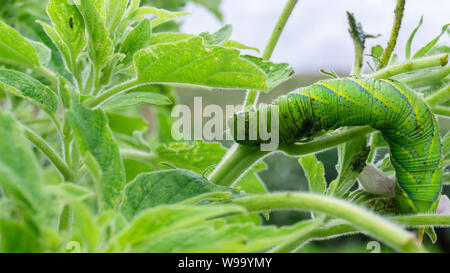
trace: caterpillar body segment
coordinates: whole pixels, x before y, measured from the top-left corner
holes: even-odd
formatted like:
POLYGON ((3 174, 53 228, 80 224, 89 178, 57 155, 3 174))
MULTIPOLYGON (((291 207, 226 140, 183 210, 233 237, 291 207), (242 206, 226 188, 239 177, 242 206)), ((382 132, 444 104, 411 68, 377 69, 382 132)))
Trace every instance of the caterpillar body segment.
POLYGON ((271 107, 277 106, 279 111, 279 141, 281 145, 291 144, 305 137, 310 137, 326 130, 332 130, 344 126, 357 126, 368 125, 380 131, 389 145, 391 162, 396 172, 396 199, 399 211, 403 213, 427 213, 435 210, 439 201, 442 184, 442 170, 440 137, 436 121, 428 106, 411 89, 397 81, 369 79, 352 76, 352 77, 321 81, 310 86, 298 89, 276 99, 272 105, 263 105, 256 110, 236 114, 234 118, 235 125, 240 120, 244 120, 246 125, 245 138, 237 138, 235 133, 236 142, 245 145, 257 145, 265 142, 258 137, 252 140, 248 138, 248 121, 251 116, 256 116, 258 120, 263 117, 270 122, 274 122, 271 118, 271 107))

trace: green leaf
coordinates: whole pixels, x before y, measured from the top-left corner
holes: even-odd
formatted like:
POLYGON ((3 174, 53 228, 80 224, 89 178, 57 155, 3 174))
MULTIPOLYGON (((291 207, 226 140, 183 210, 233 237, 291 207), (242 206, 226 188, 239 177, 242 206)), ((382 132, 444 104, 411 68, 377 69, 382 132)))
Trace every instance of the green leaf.
POLYGON ((405 56, 406 60, 410 60, 411 56, 411 45, 416 33, 422 24, 423 22, 423 16, 421 16, 418 26, 414 29, 407 41, 406 47, 405 50, 405 56))
POLYGON ((267 193, 268 191, 265 185, 262 181, 257 174, 259 172, 267 168, 267 167, 264 162, 259 162, 253 166, 250 170, 233 185, 233 188, 241 192, 242 191, 246 193, 247 194, 258 194, 267 193))
MULTIPOLYGON (((58 47, 62 47, 61 42, 62 42, 67 49, 67 55, 65 59, 70 68, 73 68, 75 64, 74 62, 85 47, 87 42, 85 32, 85 24, 83 18, 78 9, 75 5, 71 4, 66 0, 51 0, 48 5, 48 13, 54 27, 53 29, 59 37, 57 38, 54 33, 49 35, 54 40, 60 39, 61 41, 55 41, 55 43, 58 47)), ((48 34, 53 31, 48 31, 49 26, 45 27, 48 34)), ((66 49, 60 48, 60 52, 66 49)))
POLYGON ((373 61, 376 67, 380 62, 381 58, 384 52, 384 50, 382 46, 381 45, 377 45, 371 48, 371 54, 373 57, 373 61))
POLYGON ((5 69, 0 69, 0 87, 5 91, 12 94, 23 98, 51 113, 55 113, 58 107, 58 100, 55 94, 47 87, 38 81, 26 74, 21 72, 5 69))
POLYGON ((109 125, 112 131, 118 133, 126 135, 133 136, 134 131, 139 131, 143 132, 148 128, 148 124, 143 117, 136 117, 128 116, 116 113, 106 113, 109 121, 109 125))
POLYGON ((156 93, 148 92, 134 92, 132 93, 128 93, 124 95, 119 96, 105 103, 102 107, 103 111, 108 111, 125 108, 137 105, 144 104, 149 104, 161 106, 162 105, 171 105, 172 102, 167 96, 156 93))
POLYGON ((150 43, 152 32, 151 23, 149 19, 144 19, 134 28, 128 33, 121 45, 120 52, 127 56, 121 62, 126 66, 130 65, 132 62, 134 54, 141 49, 146 48, 150 43))
POLYGON ((326 183, 324 167, 322 162, 318 161, 315 155, 308 155, 300 158, 299 162, 300 162, 302 166, 308 181, 310 192, 314 193, 323 194, 326 192, 326 188, 327 184, 326 183))
POLYGON ((51 59, 51 51, 47 46, 40 42, 38 42, 28 39, 26 39, 31 46, 35 49, 39 57, 39 61, 42 66, 44 67, 48 66, 49 63, 51 59))
POLYGON ((339 155, 338 163, 336 167, 338 171, 338 177, 333 181, 331 183, 328 190, 328 194, 338 197, 343 197, 346 193, 356 182, 356 180, 362 170, 365 166, 366 162, 370 149, 367 145, 366 137, 361 137, 361 138, 342 144, 338 146, 338 157, 339 155))
POLYGON ((104 67, 109 62, 112 57, 114 53, 113 44, 110 38, 101 15, 94 4, 91 0, 80 0, 80 5, 77 6, 83 18, 86 25, 86 29, 89 37, 88 42, 89 55, 95 66, 98 71, 104 67))
POLYGON ((422 57, 431 49, 433 48, 435 44, 439 41, 440 37, 445 33, 447 29, 450 24, 447 24, 443 26, 440 34, 434 39, 426 45, 419 50, 414 54, 413 59, 417 58, 422 57))
POLYGON ((13 220, 5 219, 0 218, 0 232, 1 236, 0 245, 0 252, 5 253, 38 253, 42 252, 43 248, 39 238, 38 234, 26 225, 19 222, 13 220))
POLYGON ((164 43, 175 43, 180 41, 189 39, 195 37, 196 37, 196 35, 183 33, 175 32, 162 32, 158 33, 153 33, 151 39, 150 44, 153 45, 164 43))
POLYGON ((211 183, 204 177, 195 173, 184 170, 168 170, 166 171, 160 171, 138 175, 134 180, 127 184, 120 210, 127 218, 131 219, 140 212, 146 209, 160 205, 177 203, 204 193, 232 191, 228 188, 211 183))
MULTIPOLYGON (((54 29, 54 28, 44 22, 37 20, 37 24, 38 22, 42 27, 47 35, 56 47, 61 55, 63 60, 66 67, 69 71, 72 70, 73 66, 74 66, 69 48, 66 46, 64 42, 58 34, 54 29)), ((60 69, 63 70, 63 68, 60 69)))
POLYGON ((4 62, 10 64, 16 64, 25 66, 33 68, 33 67, 40 66, 39 56, 34 47, 23 37, 15 30, 0 20, 0 62, 4 62))
POLYGON ((260 53, 259 49, 254 47, 250 47, 238 42, 231 40, 229 40, 225 42, 224 41, 223 46, 231 48, 234 48, 242 50, 252 50, 257 52, 260 53))
POLYGON ((151 15, 153 15, 152 22, 152 27, 155 27, 163 23, 180 18, 184 16, 189 15, 189 13, 185 12, 173 12, 166 10, 162 9, 158 9, 153 7, 144 6, 136 10, 129 15, 129 20, 132 21, 137 21, 142 19, 151 15))
POLYGON ((183 142, 159 145, 155 151, 162 162, 167 162, 179 168, 191 170, 202 175, 204 171, 215 164, 219 163, 223 156, 225 155, 226 151, 219 143, 205 143, 201 141, 195 141, 191 143, 183 142))
POLYGON ((117 28, 121 22, 127 6, 129 0, 110 0, 105 2, 106 24, 107 27, 110 34, 114 34, 117 28))
POLYGON ((0 185, 5 196, 17 203, 24 208, 35 210, 44 209, 44 205, 46 201, 46 197, 43 190, 44 184, 38 163, 34 155, 31 147, 28 141, 24 136, 22 130, 8 113, 6 114, 0 111, 0 178, 0 185))
POLYGON ((113 208, 118 205, 123 187, 125 183, 125 173, 119 150, 117 144, 112 135, 111 129, 108 126, 108 121, 105 115, 101 109, 93 110, 89 110, 73 99, 72 108, 67 113, 68 120, 72 126, 79 149, 87 166, 93 175, 96 185, 102 209, 113 208))
POLYGON ((293 69, 289 67, 289 64, 285 63, 276 64, 269 61, 264 61, 263 59, 247 55, 242 57, 250 61, 256 65, 266 73, 267 77, 267 82, 268 90, 271 90, 282 83, 289 79, 294 73, 293 69))
POLYGON ((76 203, 72 205, 73 209, 73 240, 80 243, 81 251, 86 252, 95 252, 97 248, 100 238, 100 228, 97 223, 96 219, 90 210, 87 206, 81 203, 76 203))
POLYGON ((208 225, 199 225, 184 229, 180 229, 150 241, 148 241, 139 248, 132 250, 137 252, 182 253, 236 253, 265 251, 289 239, 304 228, 303 223, 292 226, 278 228, 274 226, 258 226, 252 223, 233 223, 235 224, 216 225, 218 226, 208 225))
POLYGON ((131 223, 114 238, 111 241, 111 246, 108 250, 113 252, 122 251, 127 251, 137 249, 146 243, 161 237, 170 232, 202 224, 211 219, 247 213, 245 209, 239 206, 229 205, 205 206, 194 206, 168 205, 149 209, 140 213, 131 223))
POLYGON ((65 182, 58 185, 50 186, 48 186, 48 189, 52 192, 56 194, 63 202, 68 203, 73 203, 80 202, 89 197, 93 196, 94 194, 91 190, 85 187, 75 184, 69 182, 65 182))
POLYGON ((222 45, 231 37, 232 33, 232 26, 228 24, 223 27, 216 32, 212 34, 208 32, 204 32, 198 35, 203 38, 204 38, 209 45, 222 45))
POLYGON ((202 38, 195 37, 190 39, 170 44, 158 44, 138 52, 135 56, 134 60, 137 71, 138 80, 143 83, 172 83, 197 85, 209 87, 228 88, 255 89, 258 90, 268 90, 266 83, 266 74, 252 63, 244 59, 239 57, 239 51, 216 46, 205 47, 202 38))

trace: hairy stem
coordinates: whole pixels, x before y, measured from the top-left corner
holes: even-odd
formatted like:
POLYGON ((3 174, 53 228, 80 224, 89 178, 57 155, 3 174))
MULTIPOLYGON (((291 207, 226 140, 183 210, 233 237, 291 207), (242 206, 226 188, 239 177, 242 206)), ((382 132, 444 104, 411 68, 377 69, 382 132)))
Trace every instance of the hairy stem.
MULTIPOLYGON (((208 178, 214 183, 225 185, 231 185, 253 165, 258 160, 268 152, 261 153, 258 146, 256 149, 248 147, 244 147, 238 144, 234 144, 228 151, 225 156, 208 178), (245 158, 250 159, 250 161, 244 161, 245 158)), ((288 1, 273 30, 262 56, 265 61, 270 59, 289 18, 298 1, 299 0, 288 0, 288 1)), ((250 106, 256 105, 259 97, 259 92, 255 90, 248 90, 244 104, 244 109, 250 106)))
POLYGON ((378 79, 388 78, 396 75, 417 70, 439 66, 445 66, 448 62, 448 54, 442 54, 440 55, 427 57, 416 59, 403 63, 395 65, 390 66, 373 73, 365 76, 368 77, 378 79))
POLYGON ((431 108, 431 109, 433 113, 438 115, 450 117, 450 107, 440 106, 435 106, 431 108))
MULTIPOLYGON (((281 35, 292 12, 299 0, 288 0, 288 1, 274 28, 268 42, 262 55, 262 59, 266 60, 270 59, 277 44, 281 35)), ((244 104, 244 108, 248 106, 256 105, 258 96, 258 91, 254 90, 248 90, 246 100, 244 104)))
POLYGON ((140 85, 140 83, 137 79, 133 79, 133 80, 128 81, 121 84, 117 85, 106 91, 100 95, 94 98, 86 100, 84 104, 85 106, 93 108, 99 106, 112 97, 128 90, 139 85, 140 85))
POLYGON ((24 131, 25 136, 40 150, 41 150, 52 163, 59 171, 63 176, 66 181, 72 181, 74 175, 72 171, 69 167, 53 148, 42 138, 37 134, 30 129, 22 125, 21 126, 24 131))
POLYGON ((233 203, 243 206, 251 212, 291 209, 298 210, 310 210, 325 213, 332 216, 343 219, 349 222, 354 226, 383 241, 389 245, 401 251, 408 252, 423 252, 424 250, 417 241, 414 235, 393 224, 379 216, 345 201, 330 197, 308 193, 275 193, 273 194, 257 195, 235 199, 233 203))
POLYGON ((382 55, 381 60, 377 67, 377 71, 378 70, 382 68, 388 64, 396 44, 404 12, 405 6, 405 0, 397 0, 397 4, 394 12, 395 14, 394 23, 388 43, 388 44, 382 55))
POLYGON ((403 79, 401 81, 406 84, 410 87, 413 88, 417 88, 424 87, 430 85, 432 85, 448 76, 450 73, 450 66, 449 66, 444 67, 444 68, 434 72, 430 72, 424 73, 414 76, 403 79))
POLYGON ((427 100, 425 100, 429 106, 433 106, 447 102, 449 99, 450 101, 450 85, 447 85, 430 96, 425 99, 427 100))
POLYGON ((266 155, 270 152, 265 151, 261 151, 259 146, 245 146, 236 144, 229 150, 227 154, 217 168, 212 172, 208 178, 212 182, 216 184, 226 186, 230 186, 242 176, 260 159, 265 155, 266 155))

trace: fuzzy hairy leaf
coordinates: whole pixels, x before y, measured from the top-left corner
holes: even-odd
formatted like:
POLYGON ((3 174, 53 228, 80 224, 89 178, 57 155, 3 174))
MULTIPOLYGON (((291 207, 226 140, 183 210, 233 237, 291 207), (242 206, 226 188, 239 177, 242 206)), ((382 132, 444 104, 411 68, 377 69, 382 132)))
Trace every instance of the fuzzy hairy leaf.
POLYGON ((184 16, 189 15, 189 13, 185 12, 172 12, 167 10, 155 8, 154 7, 144 6, 134 11, 130 14, 129 19, 131 21, 135 21, 140 20, 146 17, 153 16, 152 25, 152 27, 155 27, 161 24, 184 16))
POLYGON ((208 252, 235 253, 264 251, 291 238, 293 234, 305 228, 303 222, 296 225, 278 228, 274 226, 259 226, 252 223, 239 223, 216 225, 198 225, 185 229, 177 230, 148 242, 143 244, 142 248, 133 249, 134 251, 143 252, 161 252, 165 253, 170 252, 181 253, 179 252, 195 253, 199 252, 203 253, 208 252))
POLYGON ((117 109, 121 109, 133 106, 142 104, 163 105, 171 105, 172 102, 167 96, 156 93, 148 92, 132 92, 127 94, 116 97, 102 105, 102 109, 105 111, 109 111, 117 109))
POLYGON ((202 38, 196 37, 169 44, 158 44, 140 51, 136 54, 134 59, 139 81, 143 83, 168 83, 189 84, 209 87, 226 88, 238 88, 264 90, 268 90, 266 83, 266 75, 254 64, 244 59, 239 57, 239 51, 216 46, 205 46, 202 38))
POLYGON ((127 6, 129 0, 110 0, 105 2, 106 24, 107 27, 110 34, 114 34, 117 28, 121 22, 127 6))
POLYGON ((0 178, 0 185, 6 197, 15 202, 17 202, 20 207, 33 210, 38 210, 43 208, 46 201, 46 197, 43 190, 44 184, 38 163, 34 155, 31 147, 28 141, 24 136, 22 130, 9 114, 6 114, 0 111, 0 178))
POLYGON ((337 167, 338 173, 338 177, 333 181, 331 183, 328 190, 328 194, 338 197, 343 197, 347 192, 356 182, 356 180, 365 165, 366 160, 370 150, 367 146, 367 141, 366 137, 362 137, 338 146, 338 155, 339 157, 337 167))
POLYGON ((24 73, 16 71, 5 69, 0 69, 0 87, 5 91, 12 94, 23 98, 40 107, 49 112, 55 113, 58 107, 58 100, 55 94, 47 87, 37 80, 24 73))
POLYGON ((30 67, 40 66, 40 62, 38 54, 32 45, 22 36, 18 32, 2 21, 0 19, 0 62, 5 62, 11 64, 16 64, 25 66, 30 67))
POLYGON ((134 54, 141 49, 146 48, 150 43, 152 35, 151 21, 148 19, 143 19, 135 28, 128 33, 121 45, 120 52, 127 56, 121 61, 126 67, 132 63, 134 54))
MULTIPOLYGON (((67 48, 70 55, 66 61, 71 62, 76 59, 85 47, 87 42, 85 34, 85 24, 82 16, 76 6, 70 3, 66 0, 50 0, 48 7, 48 13, 54 27, 54 30, 67 48)), ((52 33, 51 36, 55 36, 52 33)))
POLYGON ((289 67, 289 64, 285 63, 276 64, 269 61, 265 61, 260 58, 255 57, 246 55, 242 57, 250 61, 256 65, 261 69, 262 69, 267 76, 267 82, 268 90, 271 90, 282 83, 289 79, 294 73, 293 69, 289 67))
POLYGON ((314 193, 323 194, 326 192, 326 188, 327 184, 326 184, 324 167, 322 162, 318 161, 315 155, 308 155, 300 158, 299 162, 300 162, 302 166, 308 181, 309 187, 310 192, 314 193))
POLYGON ((169 170, 167 171, 160 171, 149 173, 144 173, 139 175, 126 186, 124 196, 120 208, 121 212, 129 219, 146 209, 160 205, 177 203, 196 196, 206 193, 232 191, 225 187, 210 183, 207 179, 202 176, 192 172, 184 170, 169 170))
POLYGON ((246 213, 245 209, 239 206, 230 205, 210 206, 193 206, 172 205, 168 206, 160 206, 143 211, 123 230, 114 238, 111 241, 110 251, 125 251, 133 249, 137 249, 145 243, 161 237, 173 231, 187 228, 205 223, 207 220, 226 216, 237 215, 246 213))
POLYGON ((95 66, 98 71, 105 66, 109 62, 113 55, 114 51, 113 47, 113 43, 110 38, 102 17, 102 12, 99 13, 94 3, 90 0, 80 0, 80 4, 77 6, 80 12, 83 17, 85 23, 88 36, 89 37, 88 42, 89 55, 95 66))
POLYGON ((144 132, 148 128, 148 124, 143 117, 137 116, 130 116, 124 115, 117 113, 107 113, 107 117, 109 121, 109 125, 112 131, 118 133, 131 136, 133 135, 133 132, 138 131, 144 132))
POLYGON ((42 243, 37 232, 33 230, 28 226, 15 220, 5 219, 0 218, 0 252, 5 253, 37 253, 42 252, 43 248, 42 243))
POLYGON ((111 129, 108 126, 108 120, 102 109, 92 110, 87 109, 74 100, 72 100, 72 108, 67 113, 68 120, 72 126, 79 149, 96 182, 97 192, 101 201, 102 208, 114 208, 119 203, 122 190, 125 184, 125 173, 119 150, 117 144, 112 135, 111 129))

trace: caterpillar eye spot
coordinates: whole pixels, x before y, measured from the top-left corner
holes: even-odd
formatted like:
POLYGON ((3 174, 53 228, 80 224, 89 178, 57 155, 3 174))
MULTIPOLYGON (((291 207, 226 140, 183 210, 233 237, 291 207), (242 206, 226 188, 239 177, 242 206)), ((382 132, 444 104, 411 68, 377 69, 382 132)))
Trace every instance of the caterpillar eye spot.
POLYGON ((70 17, 69 21, 69 25, 72 30, 74 26, 73 23, 73 17, 70 17))

